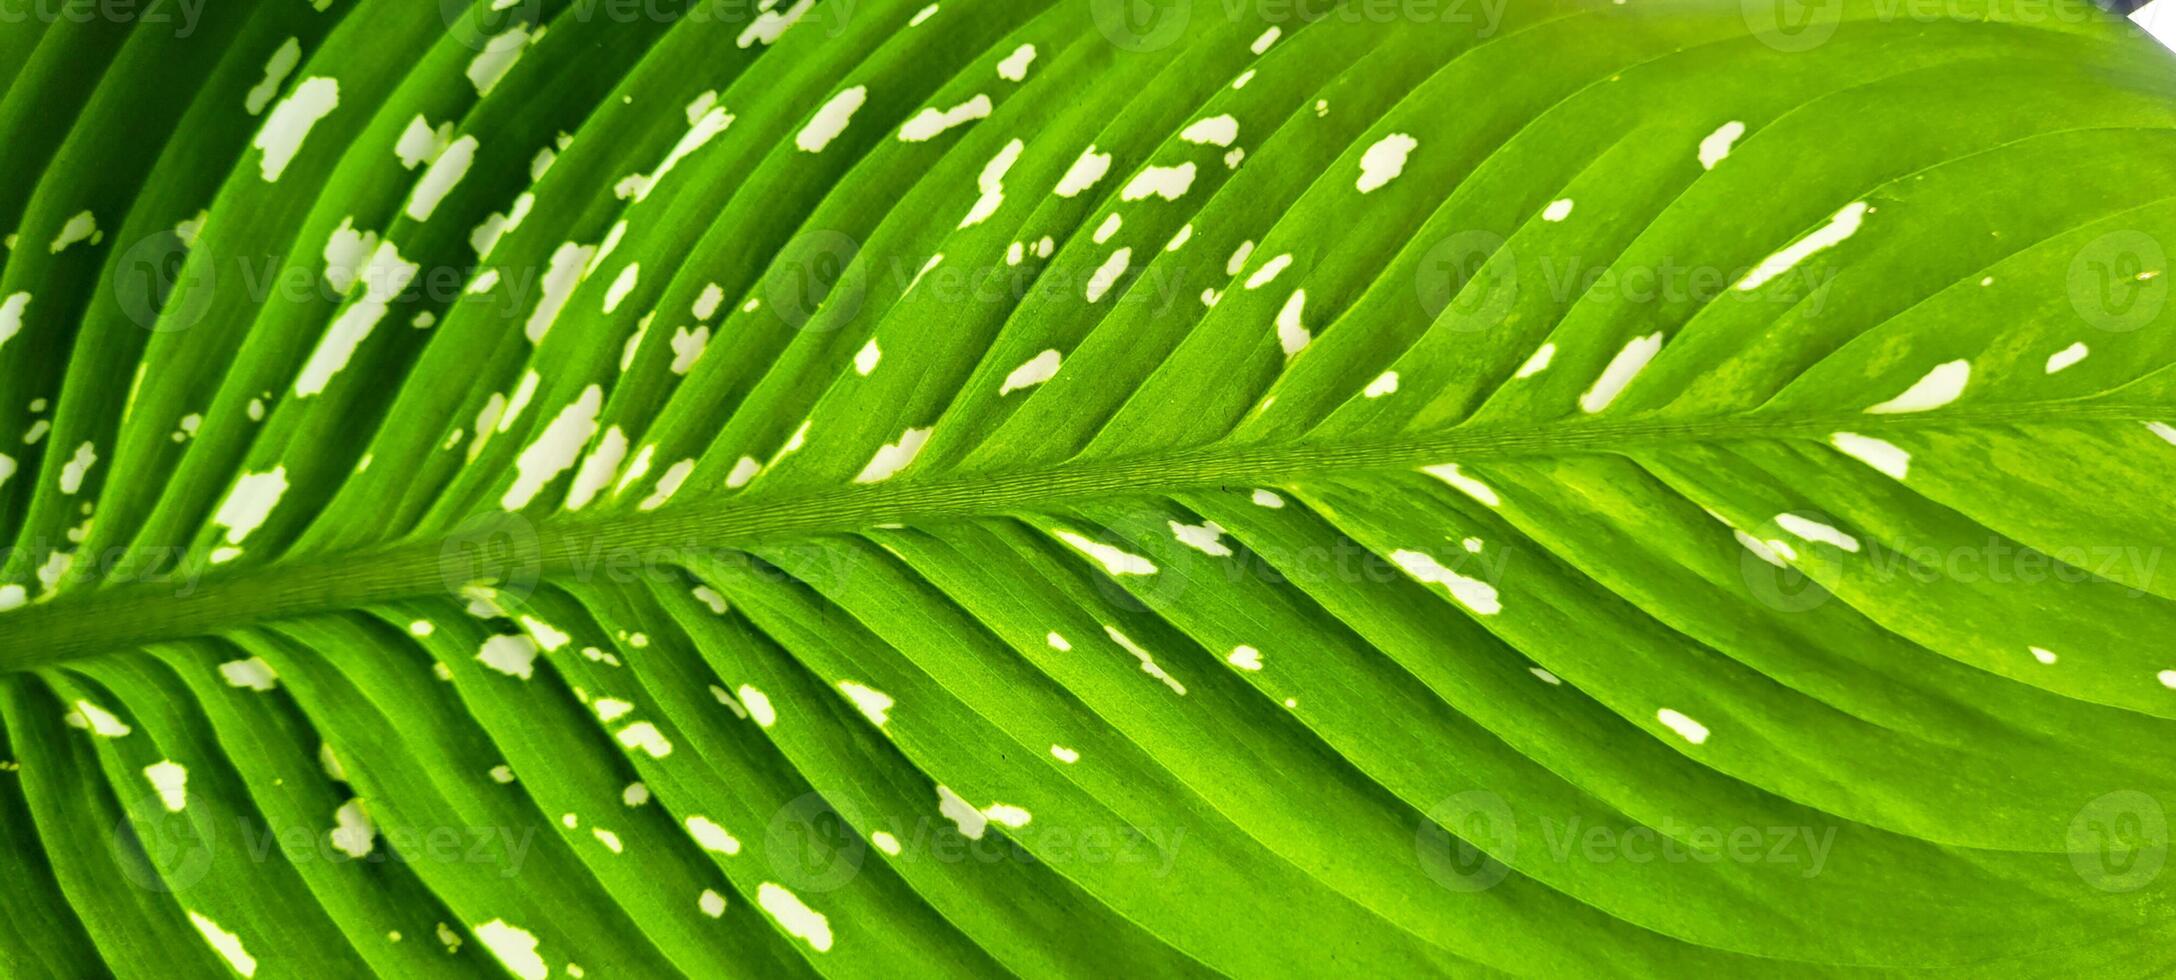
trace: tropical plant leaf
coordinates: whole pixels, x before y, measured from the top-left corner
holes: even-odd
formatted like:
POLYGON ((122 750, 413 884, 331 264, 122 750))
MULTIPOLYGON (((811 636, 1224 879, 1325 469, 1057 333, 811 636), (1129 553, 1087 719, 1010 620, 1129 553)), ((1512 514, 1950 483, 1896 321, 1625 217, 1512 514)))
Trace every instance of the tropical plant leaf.
POLYGON ((2129 24, 2088 4, 1595 2, 1234 4, 1219 2, 355 0, 130 6, 54 0, 0 24, 0 228, 12 228, 0 281, 0 563, 0 973, 10 976, 861 975, 2165 973, 2176 969, 2166 801, 2176 800, 2176 511, 2176 329, 2164 243, 2176 229, 2176 63, 2129 24))

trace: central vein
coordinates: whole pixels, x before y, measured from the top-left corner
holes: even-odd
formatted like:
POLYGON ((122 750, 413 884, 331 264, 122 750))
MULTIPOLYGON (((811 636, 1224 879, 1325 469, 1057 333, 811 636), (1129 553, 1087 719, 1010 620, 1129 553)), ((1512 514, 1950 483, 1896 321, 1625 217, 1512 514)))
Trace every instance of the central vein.
POLYGON ((1645 447, 1751 440, 1822 439, 1839 430, 1959 429, 2024 423, 2065 424, 2151 421, 2173 414, 2168 406, 2086 402, 1953 411, 1916 416, 1742 417, 1718 421, 1576 421, 1514 426, 1482 426, 1379 442, 1221 447, 1105 461, 1067 463, 1031 470, 900 479, 875 485, 738 497, 670 506, 654 512, 535 520, 514 513, 484 517, 432 538, 339 555, 294 555, 263 566, 211 573, 200 579, 117 583, 0 615, 0 671, 29 669, 143 644, 213 634, 262 622, 403 600, 458 595, 465 586, 539 579, 581 568, 612 551, 645 554, 739 547, 785 538, 860 531, 888 524, 925 524, 1037 509, 1087 500, 1135 497, 1206 488, 1290 485, 1341 473, 1408 468, 1451 461, 1625 452, 1645 447))

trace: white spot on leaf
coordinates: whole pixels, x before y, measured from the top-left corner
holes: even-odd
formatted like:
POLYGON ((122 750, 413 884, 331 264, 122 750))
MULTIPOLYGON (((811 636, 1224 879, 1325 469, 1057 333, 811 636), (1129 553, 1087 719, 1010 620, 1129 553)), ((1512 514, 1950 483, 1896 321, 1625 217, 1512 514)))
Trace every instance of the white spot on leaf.
POLYGON ((1129 553, 1113 546, 1098 542, 1072 531, 1062 530, 1056 532, 1056 536, 1079 552, 1101 564, 1107 574, 1114 576, 1157 574, 1158 567, 1147 558, 1129 553))
POLYGON ((750 718, 763 728, 770 728, 776 723, 776 714, 772 704, 765 693, 750 685, 743 684, 737 690, 738 699, 745 708, 750 718))
POLYGON ((1003 180, 1018 160, 1024 149, 1024 142, 1015 138, 999 151, 978 175, 979 197, 968 213, 957 226, 962 229, 978 225, 996 212, 1004 201, 1003 180))
POLYGON ((857 484, 870 484, 887 480, 912 463, 927 442, 932 430, 928 428, 908 429, 898 442, 882 446, 853 482, 857 484))
POLYGON ((355 859, 366 858, 374 849, 377 834, 373 823, 361 799, 351 799, 338 808, 334 816, 335 825, 329 833, 329 841, 334 849, 355 859))
POLYGON ((58 480, 58 486, 64 495, 76 495, 81 489, 88 473, 98 460, 95 445, 87 441, 80 445, 70 459, 63 465, 58 480))
POLYGON ((278 181, 299 150, 304 140, 315 124, 333 111, 339 103, 339 86, 336 80, 323 77, 313 77, 304 80, 284 99, 274 107, 252 142, 252 146, 262 151, 260 162, 261 177, 268 182, 278 181))
POLYGON ((1293 292, 1276 316, 1275 325, 1280 347, 1288 358, 1297 355, 1311 343, 1312 337, 1311 331, 1304 324, 1306 293, 1304 288, 1293 292))
POLYGON ((1026 78, 1029 68, 1036 58, 1037 50, 1034 44, 1022 44, 997 65, 997 74, 1002 78, 1009 81, 1018 82, 1026 78))
POLYGON ((260 692, 272 690, 277 686, 277 675, 269 664, 259 656, 220 663, 219 671, 225 682, 231 687, 244 688, 260 692))
POLYGON ((1153 658, 1152 654, 1114 627, 1106 626, 1104 630, 1112 641, 1136 658, 1142 671, 1161 682, 1176 694, 1183 696, 1187 693, 1187 688, 1162 668, 1153 658))
POLYGON ((1206 521, 1199 526, 1183 524, 1177 521, 1169 521, 1169 526, 1174 536, 1180 543, 1214 557, 1226 557, 1233 553, 1230 547, 1220 540, 1226 531, 1214 521, 1206 521))
POLYGON ((97 736, 108 738, 118 738, 130 735, 133 729, 114 715, 101 707, 86 700, 79 699, 74 702, 74 710, 65 720, 74 727, 85 729, 97 736))
POLYGON ((301 49, 298 38, 290 37, 269 57, 264 69, 264 77, 245 94, 244 104, 246 112, 252 116, 260 115, 279 90, 287 77, 300 62, 301 49))
POLYGON ((491 37, 480 52, 471 60, 464 73, 479 97, 488 95, 511 69, 525 51, 531 37, 526 25, 517 24, 509 30, 491 37))
POLYGON ((837 93, 824 104, 796 136, 796 146, 804 152, 820 153, 847 128, 853 116, 866 101, 867 91, 865 86, 856 86, 837 93))
POLYGON ((899 139, 908 142, 924 142, 965 123, 989 117, 994 106, 987 95, 980 94, 945 111, 926 106, 900 127, 899 139))
POLYGON ((509 971, 522 980, 542 980, 549 975, 549 969, 536 951, 538 940, 530 931, 510 925, 501 918, 472 927, 472 933, 509 971))
POLYGON ((1094 271, 1086 285, 1085 298, 1091 304, 1099 302, 1106 295, 1128 268, 1132 254, 1131 247, 1124 247, 1114 252, 1094 271))
POLYGON ((1786 513, 1776 516, 1776 523, 1784 530, 1804 540, 1820 543, 1826 543, 1850 553, 1858 553, 1861 549, 1861 544, 1857 539, 1830 525, 1786 513))
POLYGON ((1495 615, 1502 609, 1498 592, 1495 587, 1484 581, 1462 575, 1442 565, 1432 556, 1422 552, 1400 549, 1389 555, 1394 563, 1417 581, 1445 586, 1454 600, 1479 615, 1495 615))
POLYGON ((790 891, 782 886, 771 882, 764 882, 758 888, 758 903, 788 934, 803 939, 817 952, 827 952, 833 945, 833 934, 826 917, 809 907, 790 891))
POLYGON ((1556 348, 1553 343, 1544 343, 1518 368, 1514 375, 1517 380, 1531 377, 1546 369, 1552 361, 1556 348))
POLYGON ((561 410, 532 444, 516 458, 517 477, 501 497, 501 505, 504 510, 516 511, 528 506, 547 485, 573 466, 582 448, 596 432, 598 415, 604 406, 601 386, 593 384, 586 387, 578 399, 561 410))
POLYGON ((32 296, 29 292, 17 292, 7 296, 5 300, 0 300, 0 347, 4 347, 6 343, 21 331, 24 321, 24 315, 32 296))
POLYGON ((1650 362, 1663 346, 1663 333, 1657 332, 1630 340, 1610 362, 1590 388, 1579 399, 1581 410, 1589 414, 1598 413, 1606 409, 1650 362))
POLYGON ((661 759, 671 754, 674 745, 651 722, 635 722, 623 729, 615 736, 622 746, 629 749, 643 751, 654 759, 661 759))
POLYGON ((872 723, 881 728, 889 722, 889 710, 895 705, 893 699, 882 692, 854 681, 839 681, 838 688, 872 723))
POLYGON ((1001 397, 1016 391, 1042 384, 1055 376, 1061 365, 1060 351, 1053 349, 1043 351, 1010 372, 1001 384, 1000 393, 1001 397))
POLYGON ((1836 245, 1851 237, 1860 227, 1865 216, 1872 209, 1865 201, 1859 201, 1846 206, 1834 214, 1827 223, 1765 259, 1754 267, 1735 287, 1738 291, 1751 291, 1781 275, 1813 255, 1836 245))
POLYGON ((1831 444, 1839 450, 1897 480, 1906 480, 1911 458, 1908 452, 1887 441, 1847 432, 1837 432, 1830 437, 1831 444))
POLYGON ((253 978, 258 966, 257 961, 249 954, 240 938, 234 933, 226 930, 213 920, 193 910, 189 910, 187 914, 192 924, 212 949, 218 953, 236 973, 245 978, 253 978))
POLYGON ((1887 401, 1868 407, 1865 411, 1872 414, 1902 414, 1929 411, 1943 407, 1955 401, 1965 390, 1971 375, 1970 361, 1960 359, 1940 364, 1898 396, 1887 401))
POLYGON ((1499 507, 1501 502, 1495 491, 1484 483, 1464 473, 1458 464, 1440 464, 1422 468, 1423 472, 1442 481, 1479 502, 1491 507, 1499 507))
POLYGON ((2079 341, 2050 356, 2045 364, 2045 373, 2053 374, 2075 365, 2085 359, 2089 353, 2089 346, 2079 341))
POLYGON ((490 637, 483 644, 476 657, 478 661, 498 672, 528 681, 533 675, 533 664, 539 652, 536 643, 528 636, 511 634, 490 637))
POLYGON ((705 850, 730 856, 739 854, 742 844, 723 827, 705 816, 697 814, 688 816, 683 824, 692 839, 705 850))
POLYGON ((1709 736, 1709 728, 1673 709, 1663 708, 1657 711, 1657 719, 1693 745, 1703 744, 1709 736))
POLYGON ((1183 141, 1199 145, 1211 145, 1228 148, 1238 137, 1239 125, 1236 119, 1228 113, 1198 120, 1181 131, 1178 137, 1183 141))
POLYGON ((1098 153, 1092 144, 1082 154, 1069 168, 1054 188, 1054 193, 1058 196, 1068 198, 1077 196, 1092 187, 1107 175, 1113 161, 1111 154, 1098 153))
POLYGON ((1711 170, 1731 152, 1734 144, 1746 131, 1745 122, 1732 120, 1723 124, 1716 130, 1701 140, 1698 150, 1698 159, 1704 170, 1711 170))
POLYGON ((474 161, 479 142, 475 136, 467 135, 455 140, 439 154, 418 182, 405 208, 405 215, 416 221, 428 221, 442 201, 467 174, 474 161))
POLYGON ((1401 174, 1412 151, 1418 147, 1418 141, 1410 135, 1395 132, 1380 139, 1365 151, 1360 161, 1361 171, 1356 183, 1359 193, 1367 194, 1386 185, 1401 174))
POLYGON ((328 328, 297 377, 294 389, 297 397, 306 398, 322 393, 333 376, 344 369, 351 357, 389 311, 390 305, 407 287, 420 270, 420 265, 404 260, 393 242, 381 241, 357 277, 365 293, 345 308, 328 328))
POLYGON ((163 807, 169 812, 180 812, 186 807, 188 771, 185 767, 169 759, 144 767, 143 774, 159 798, 163 807))
POLYGON ((1150 166, 1137 173, 1122 190, 1120 196, 1122 201, 1131 202, 1142 200, 1152 196, 1168 201, 1176 201, 1187 193, 1196 177, 1196 167, 1191 161, 1174 166, 1150 166))
POLYGON ((288 487, 285 468, 282 464, 265 473, 246 473, 238 479, 214 515, 213 524, 225 529, 225 539, 228 544, 238 545, 263 524, 288 487))

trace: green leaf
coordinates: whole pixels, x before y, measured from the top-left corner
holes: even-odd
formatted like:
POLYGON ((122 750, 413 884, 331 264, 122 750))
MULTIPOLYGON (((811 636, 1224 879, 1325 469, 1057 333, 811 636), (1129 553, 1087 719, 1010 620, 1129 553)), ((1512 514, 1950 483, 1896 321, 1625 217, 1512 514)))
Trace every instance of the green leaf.
POLYGON ((0 23, 0 434, 0 867, 5 975, 552 976, 1990 973, 2159 975, 2176 968, 2168 809, 2176 804, 2176 516, 2176 325, 2166 244, 2176 232, 2176 64, 2148 37, 2087 3, 1280 3, 840 0, 672 4, 367 0, 120 7, 63 0, 0 23))

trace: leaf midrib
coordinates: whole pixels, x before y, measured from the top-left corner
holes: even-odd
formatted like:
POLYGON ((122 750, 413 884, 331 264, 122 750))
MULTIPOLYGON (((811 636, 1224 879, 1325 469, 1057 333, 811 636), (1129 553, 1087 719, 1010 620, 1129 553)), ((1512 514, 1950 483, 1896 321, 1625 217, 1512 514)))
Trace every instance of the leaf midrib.
POLYGON ((1521 425, 1481 425, 1376 442, 1225 446, 1012 471, 900 478, 882 483, 683 502, 651 512, 533 520, 510 514, 488 515, 438 536, 352 552, 291 557, 267 565, 103 586, 0 615, 0 673, 39 668, 101 653, 184 637, 210 635, 267 621, 450 594, 469 584, 508 584, 469 576, 466 561, 478 545, 510 540, 516 547, 516 585, 575 570, 611 570, 614 556, 650 562, 695 551, 736 549, 760 542, 1013 513, 1076 501, 1165 494, 1212 487, 1249 488, 1288 485, 1340 474, 1479 460, 1621 453, 1645 447, 1784 440, 1824 440, 1835 432, 1955 431, 2023 424, 2072 426, 2159 421, 2175 413, 2166 405, 2108 400, 1974 407, 1911 415, 1828 414, 1815 416, 1749 414, 1717 420, 1573 420, 1521 425))

